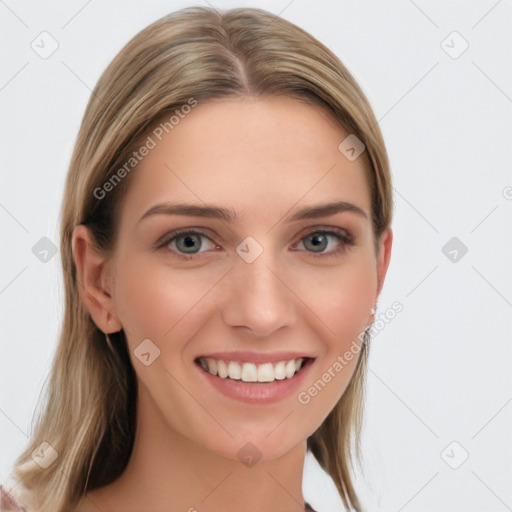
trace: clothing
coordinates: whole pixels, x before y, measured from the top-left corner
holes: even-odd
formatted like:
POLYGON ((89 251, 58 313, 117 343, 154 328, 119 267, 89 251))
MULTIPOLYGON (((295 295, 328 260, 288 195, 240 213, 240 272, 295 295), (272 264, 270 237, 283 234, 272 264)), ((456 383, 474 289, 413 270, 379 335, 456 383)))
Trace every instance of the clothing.
POLYGON ((27 509, 22 506, 16 499, 14 494, 15 492, 14 490, 9 492, 6 487, 0 484, 0 512, 27 512, 27 509))

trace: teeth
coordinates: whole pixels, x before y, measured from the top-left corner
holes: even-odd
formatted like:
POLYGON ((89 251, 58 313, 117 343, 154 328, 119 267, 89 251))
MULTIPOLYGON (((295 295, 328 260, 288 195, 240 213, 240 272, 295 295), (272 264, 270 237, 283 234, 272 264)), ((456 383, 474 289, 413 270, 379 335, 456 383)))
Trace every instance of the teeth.
POLYGON ((244 363, 242 366, 241 375, 241 379, 245 382, 257 382, 258 380, 258 370, 255 364, 253 363, 244 363))
POLYGON ((217 363, 214 359, 208 358, 206 359, 207 367, 207 371, 208 371, 214 375, 217 375, 217 363))
POLYGON ((239 380, 240 380, 241 376, 241 366, 237 363, 233 361, 230 361, 228 365, 228 375, 230 379, 239 380))
POLYGON ((282 380, 286 378, 286 362, 282 361, 276 364, 274 368, 274 373, 275 379, 280 380, 282 380))
POLYGON ((274 369, 272 363, 265 363, 258 366, 258 382, 270 382, 274 380, 274 369))
POLYGON ((222 360, 218 360, 220 361, 217 361, 217 366, 218 376, 222 378, 226 378, 228 376, 228 372, 226 364, 222 360))
POLYGON ((296 370, 295 366, 295 362, 293 359, 286 364, 286 376, 287 378, 291 378, 294 374, 296 370))
POLYGON ((221 378, 229 378, 235 380, 241 380, 244 382, 272 382, 275 380, 282 380, 292 378, 296 372, 300 370, 304 361, 303 357, 296 359, 274 363, 269 362, 257 365, 253 363, 246 362, 241 364, 232 360, 227 363, 222 360, 215 360, 211 358, 200 358, 199 362, 204 369, 213 375, 217 375, 221 378))

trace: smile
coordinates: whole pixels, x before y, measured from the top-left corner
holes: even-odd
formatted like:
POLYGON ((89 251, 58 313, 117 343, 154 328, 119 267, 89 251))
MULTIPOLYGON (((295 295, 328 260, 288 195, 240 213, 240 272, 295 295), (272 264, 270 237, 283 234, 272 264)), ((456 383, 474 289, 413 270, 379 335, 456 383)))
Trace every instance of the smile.
POLYGON ((261 364, 257 364, 250 362, 226 361, 222 359, 215 359, 207 357, 200 357, 195 361, 207 372, 222 379, 228 379, 250 383, 270 383, 279 380, 291 379, 305 365, 308 358, 299 358, 274 362, 265 362, 261 364))

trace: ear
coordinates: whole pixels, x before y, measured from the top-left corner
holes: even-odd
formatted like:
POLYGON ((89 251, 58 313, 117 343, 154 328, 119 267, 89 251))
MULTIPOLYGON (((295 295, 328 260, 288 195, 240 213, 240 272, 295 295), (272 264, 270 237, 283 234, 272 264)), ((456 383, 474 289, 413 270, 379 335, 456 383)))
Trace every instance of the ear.
MULTIPOLYGON (((377 301, 383 286, 385 277, 389 266, 390 260, 393 237, 393 233, 391 228, 386 229, 382 234, 379 241, 379 251, 377 265, 377 281, 378 281, 375 299, 375 304, 377 301)), ((374 318, 374 315, 370 315, 369 323, 373 322, 374 318)))
POLYGON ((94 322, 100 330, 106 333, 117 332, 123 328, 115 314, 113 300, 110 289, 109 278, 107 274, 107 259, 94 247, 89 228, 83 225, 77 225, 73 232, 72 239, 72 251, 77 270, 77 284, 80 295, 94 322))

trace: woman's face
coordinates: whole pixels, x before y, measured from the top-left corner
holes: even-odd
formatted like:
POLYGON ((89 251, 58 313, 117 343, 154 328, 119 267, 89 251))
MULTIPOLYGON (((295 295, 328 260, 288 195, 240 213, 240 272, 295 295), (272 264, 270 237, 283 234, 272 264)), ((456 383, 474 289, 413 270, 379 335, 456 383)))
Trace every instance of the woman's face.
POLYGON ((199 103, 167 133, 162 129, 150 132, 154 145, 131 172, 133 181, 122 205, 118 243, 109 267, 112 291, 111 310, 126 333, 132 362, 139 382, 139 411, 156 410, 166 428, 207 450, 234 459, 249 456, 272 460, 304 442, 318 427, 339 400, 351 378, 359 355, 360 335, 372 319, 372 311, 390 258, 391 232, 382 241, 382 254, 377 259, 372 236, 370 195, 364 172, 365 155, 350 160, 337 148, 348 135, 320 109, 291 98, 272 98, 244 100, 226 99, 199 103), (319 216, 313 214, 320 205, 347 202, 355 208, 326 211, 319 216), (161 204, 182 205, 169 214, 162 208, 150 215, 147 211, 161 204), (222 359, 230 375, 226 378, 206 372, 199 359, 214 372, 223 372, 222 359), (215 214, 193 215, 192 208, 215 208, 215 214), (298 363, 287 362, 302 357, 307 364, 290 379, 298 363), (244 383, 258 377, 265 382, 244 383))

